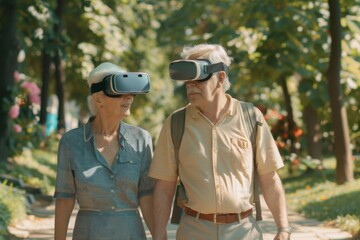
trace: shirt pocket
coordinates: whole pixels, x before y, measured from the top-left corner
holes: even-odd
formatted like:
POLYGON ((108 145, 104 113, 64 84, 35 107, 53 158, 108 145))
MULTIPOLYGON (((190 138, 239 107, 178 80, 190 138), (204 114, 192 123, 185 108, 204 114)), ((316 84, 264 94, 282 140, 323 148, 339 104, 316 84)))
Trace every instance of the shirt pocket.
POLYGON ((233 137, 235 138, 231 138, 231 153, 234 160, 238 162, 242 170, 247 170, 251 168, 253 155, 251 142, 248 139, 239 137, 233 137))
POLYGON ((137 183, 140 173, 140 162, 136 159, 131 159, 129 158, 121 159, 121 157, 118 163, 118 179, 121 185, 121 182, 125 182, 130 183, 128 182, 137 183))

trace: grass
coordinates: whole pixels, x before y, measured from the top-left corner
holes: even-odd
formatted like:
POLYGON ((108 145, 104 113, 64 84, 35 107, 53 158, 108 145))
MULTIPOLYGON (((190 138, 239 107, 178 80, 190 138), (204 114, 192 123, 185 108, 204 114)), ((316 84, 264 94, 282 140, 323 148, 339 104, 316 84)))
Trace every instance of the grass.
MULTIPOLYGON (((25 150, 21 156, 14 157, 8 163, 1 163, 0 170, 0 174, 7 174, 22 180, 26 186, 28 186, 40 189, 42 194, 47 195, 52 195, 54 191, 56 172, 56 157, 57 141, 51 140, 46 144, 45 149, 25 150)), ((24 191, 8 185, 6 181, 0 184, 0 240, 7 239, 9 238, 7 228, 7 226, 16 224, 19 221, 25 218, 27 214, 26 203, 26 196, 24 191)))
MULTIPOLYGON (((294 177, 286 176, 283 181, 289 208, 301 213, 310 218, 314 218, 340 228, 350 233, 354 236, 360 236, 360 207, 357 200, 360 199, 360 181, 359 177, 360 173, 360 168, 355 167, 355 181, 341 185, 337 185, 334 180, 335 174, 335 158, 324 159, 324 169, 309 171, 300 170, 298 176, 294 177)), ((281 174, 286 175, 286 173, 281 174)))
POLYGON ((54 191, 55 180, 56 176, 56 151, 57 143, 53 141, 50 143, 46 143, 49 145, 44 149, 35 149, 33 150, 25 149, 21 155, 13 158, 5 167, 1 167, 0 173, 5 173, 13 176, 17 178, 22 180, 25 184, 36 188, 40 188, 41 192, 45 195, 52 195, 54 191))

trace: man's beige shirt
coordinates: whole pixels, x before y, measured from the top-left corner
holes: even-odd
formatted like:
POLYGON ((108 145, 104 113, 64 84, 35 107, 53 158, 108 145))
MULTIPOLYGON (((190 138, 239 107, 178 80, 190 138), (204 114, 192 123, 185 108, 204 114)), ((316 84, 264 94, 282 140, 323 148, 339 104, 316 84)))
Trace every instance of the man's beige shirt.
MULTIPOLYGON (((171 117, 166 119, 157 142, 151 167, 149 173, 150 177, 167 181, 176 181, 179 175, 185 187, 188 200, 185 205, 201 213, 237 213, 245 211, 253 207, 252 203, 253 183, 253 154, 252 145, 245 132, 245 116, 240 107, 239 101, 227 95, 230 100, 229 108, 222 118, 216 124, 212 124, 198 109, 190 104, 187 107, 185 129, 179 153, 179 166, 175 160, 174 149, 171 138, 171 131, 170 127, 171 117)), ((258 128, 256 146, 256 161, 259 175, 267 174, 278 169, 283 166, 283 162, 273 138, 261 112, 256 110, 258 120, 264 123, 258 128)))

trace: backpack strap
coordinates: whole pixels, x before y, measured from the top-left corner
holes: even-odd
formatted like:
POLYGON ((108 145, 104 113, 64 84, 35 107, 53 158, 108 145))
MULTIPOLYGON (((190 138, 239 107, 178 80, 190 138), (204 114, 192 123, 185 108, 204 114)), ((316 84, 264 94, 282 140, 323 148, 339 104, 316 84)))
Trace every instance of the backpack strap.
POLYGON ((246 124, 247 123, 245 131, 247 131, 247 134, 252 144, 253 153, 254 177, 254 195, 253 202, 255 203, 256 215, 256 221, 261 221, 262 219, 262 213, 260 201, 260 197, 259 182, 257 170, 256 155, 256 142, 257 130, 258 126, 260 126, 263 124, 261 122, 257 121, 257 118, 254 105, 251 103, 244 102, 240 101, 240 106, 245 114, 244 115, 246 124))
POLYGON ((185 124, 186 108, 182 108, 174 113, 173 114, 171 117, 171 136, 174 147, 175 153, 175 157, 177 164, 179 161, 179 150, 181 143, 184 131, 185 124))
MULTIPOLYGON (((175 158, 175 159, 178 165, 179 161, 179 151, 184 131, 185 125, 186 108, 182 108, 176 112, 171 116, 171 136, 172 142, 174 146, 175 158)), ((184 190, 181 181, 180 181, 176 189, 175 199, 173 203, 173 205, 171 217, 171 223, 174 224, 179 224, 183 209, 179 206, 180 204, 179 199, 182 199, 181 195, 184 190)))

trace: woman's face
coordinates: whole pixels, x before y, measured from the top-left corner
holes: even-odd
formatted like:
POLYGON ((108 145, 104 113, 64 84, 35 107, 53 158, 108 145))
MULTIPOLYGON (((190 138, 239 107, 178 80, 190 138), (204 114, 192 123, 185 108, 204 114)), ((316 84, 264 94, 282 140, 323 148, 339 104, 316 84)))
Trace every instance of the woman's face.
POLYGON ((108 116, 114 115, 114 117, 122 118, 130 115, 130 109, 131 105, 133 102, 135 95, 131 94, 125 94, 120 97, 115 98, 109 97, 102 93, 101 98, 101 103, 97 105, 98 107, 99 113, 108 116))

